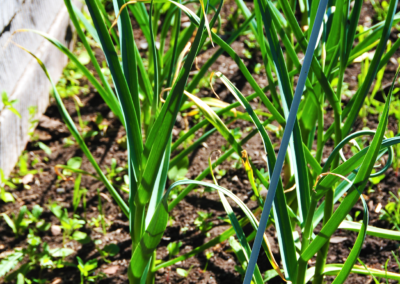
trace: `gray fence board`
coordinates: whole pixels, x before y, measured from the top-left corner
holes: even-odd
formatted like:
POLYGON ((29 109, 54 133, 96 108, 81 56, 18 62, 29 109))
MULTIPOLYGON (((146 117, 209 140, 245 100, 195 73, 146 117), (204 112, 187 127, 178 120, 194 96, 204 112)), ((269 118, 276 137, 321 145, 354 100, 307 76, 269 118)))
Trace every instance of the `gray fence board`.
MULTIPOLYGON (((0 102, 0 168, 8 175, 17 161, 19 156, 24 149, 29 138, 28 133, 30 125, 28 108, 35 105, 38 111, 36 117, 38 117, 45 111, 49 101, 50 84, 40 67, 32 57, 9 42, 10 37, 14 31, 24 28, 40 30, 49 34, 69 46, 72 35, 69 16, 62 0, 0 0, 0 27, 2 27, 0 37, 0 92, 6 91, 10 98, 19 100, 15 107, 21 115, 21 119, 5 108, 2 102, 0 102)), ((37 34, 25 32, 16 34, 12 38, 15 42, 34 52, 45 64, 54 81, 58 80, 63 68, 67 62, 67 58, 56 48, 37 34)), ((81 1, 77 1, 77 5, 81 5, 81 1)))

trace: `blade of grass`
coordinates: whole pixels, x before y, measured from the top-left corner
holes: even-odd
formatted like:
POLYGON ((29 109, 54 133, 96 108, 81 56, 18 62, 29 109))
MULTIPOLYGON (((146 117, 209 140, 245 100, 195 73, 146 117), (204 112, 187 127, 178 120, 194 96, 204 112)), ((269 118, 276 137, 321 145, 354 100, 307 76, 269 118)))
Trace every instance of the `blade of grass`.
POLYGON ((124 124, 123 116, 117 99, 112 91, 110 92, 106 91, 92 74, 79 60, 68 48, 63 45, 56 39, 44 33, 34 30, 27 29, 18 31, 22 31, 33 32, 43 37, 51 43, 66 55, 82 72, 85 76, 93 85, 99 93, 103 99, 113 112, 120 120, 124 124))
MULTIPOLYGON (((91 61, 103 85, 107 92, 115 98, 114 93, 111 88, 107 80, 104 75, 92 49, 86 38, 85 34, 82 30, 78 20, 76 16, 77 10, 81 14, 79 10, 71 3, 71 0, 64 0, 64 1, 72 22, 81 41, 87 51, 91 61)), ((83 23, 88 32, 100 43, 97 33, 93 27, 93 26, 89 24, 84 16, 80 14, 80 19, 83 23)), ((121 117, 121 121, 123 121, 122 116, 121 117)))
POLYGON ((357 260, 359 254, 362 248, 363 243, 365 239, 368 224, 369 218, 368 206, 367 205, 362 195, 360 195, 362 202, 364 211, 363 212, 363 220, 358 236, 352 249, 343 266, 341 270, 333 282, 335 284, 340 283, 344 283, 351 271, 353 267, 357 260))
POLYGON ((109 35, 107 28, 103 22, 103 18, 95 0, 85 0, 102 44, 103 48, 114 82, 118 97, 122 107, 127 133, 130 155, 129 160, 130 158, 129 166, 132 166, 136 181, 138 182, 141 171, 141 156, 143 145, 141 137, 141 130, 139 126, 138 117, 136 113, 132 98, 126 81, 124 77, 120 63, 112 41, 109 35))
MULTIPOLYGON (((358 200, 368 180, 382 144, 383 136, 387 126, 389 107, 393 89, 399 70, 398 70, 394 79, 382 113, 382 118, 379 123, 376 133, 370 145, 359 170, 355 178, 354 184, 357 188, 357 190, 350 190, 350 191, 336 210, 332 217, 322 229, 307 249, 301 255, 301 259, 307 261, 324 245, 327 240, 334 232, 336 230, 347 214, 358 200)), ((362 150, 353 157, 353 158, 358 154, 362 153, 362 150)))
MULTIPOLYGON (((276 222, 275 222, 277 231, 279 232, 278 236, 281 254, 287 257, 282 259, 287 275, 291 275, 291 271, 295 270, 287 260, 291 258, 296 258, 296 251, 294 246, 293 235, 284 233, 293 230, 290 226, 290 220, 285 206, 279 206, 279 204, 286 204, 285 198, 281 181, 279 181, 277 189, 277 194, 275 198, 274 214, 276 222)), ((249 103, 236 87, 221 73, 217 71, 216 76, 220 78, 225 85, 234 96, 243 106, 251 117, 263 141, 265 153, 267 154, 268 166, 269 170, 274 168, 276 161, 274 149, 271 141, 266 131, 249 103)), ((257 176, 268 189, 268 186, 263 175, 257 170, 256 172, 257 176)), ((269 171, 270 176, 273 174, 269 171)))
MULTIPOLYGON (((190 185, 182 191, 178 196, 177 198, 172 201, 169 205, 169 212, 194 188, 194 185, 190 185)), ((217 161, 213 163, 213 167, 215 167, 219 165, 228 158, 235 152, 235 148, 231 148, 231 149, 224 153, 217 161)), ((250 140, 253 136, 259 132, 255 129, 247 135, 244 139, 240 141, 239 145, 242 146, 250 140)), ((203 180, 209 173, 210 175, 209 167, 202 172, 202 173, 197 176, 195 180, 203 180)), ((273 119, 272 118, 262 122, 264 127, 270 123, 273 119)))
MULTIPOLYGON (((338 274, 342 269, 344 265, 345 264, 329 264, 325 266, 324 271, 324 275, 333 276, 338 275, 338 274)), ((369 272, 363 267, 355 264, 350 273, 354 273, 362 275, 369 275, 369 272)), ((386 278, 386 271, 370 268, 369 267, 370 272, 376 277, 381 277, 386 278)), ((400 280, 400 274, 389 272, 387 273, 387 278, 395 280, 400 280)), ((315 267, 312 267, 308 269, 307 274, 307 279, 309 282, 314 274, 315 267)))
MULTIPOLYGON (((132 99, 135 110, 136 118, 139 124, 139 128, 141 127, 140 122, 141 111, 140 108, 138 81, 138 71, 136 53, 137 48, 134 40, 132 24, 130 19, 129 14, 127 9, 123 9, 120 13, 118 20, 118 24, 120 43, 122 59, 122 65, 124 74, 132 99)), ((115 0, 114 3, 116 12, 120 10, 125 3, 125 0, 115 0)))
POLYGON ((395 11, 397 6, 398 0, 391 0, 389 4, 388 15, 386 19, 385 24, 382 31, 382 35, 379 43, 377 47, 369 69, 365 80, 362 85, 357 91, 353 98, 349 104, 351 109, 345 123, 342 132, 345 136, 349 133, 356 119, 367 94, 374 79, 378 70, 380 60, 386 47, 387 41, 390 35, 393 19, 395 15, 395 11))
MULTIPOLYGON (((212 37, 215 43, 221 47, 224 51, 228 53, 230 57, 234 60, 251 86, 259 96, 267 108, 279 123, 283 126, 285 125, 285 120, 279 112, 273 105, 266 96, 263 91, 259 86, 241 59, 231 47, 217 35, 212 32, 212 37)), ((198 25, 199 21, 198 17, 191 11, 185 7, 173 1, 169 1, 182 9, 194 25, 198 25)))
MULTIPOLYGON (((400 241, 400 232, 392 230, 384 229, 372 226, 368 226, 367 229, 367 235, 373 236, 385 239, 400 241)), ((358 232, 361 230, 361 224, 357 222, 353 222, 344 220, 341 224, 340 223, 339 229, 343 229, 351 231, 358 232)))
POLYGON ((38 57, 28 50, 22 47, 23 46, 18 46, 27 52, 34 57, 39 64, 42 69, 45 73, 51 84, 53 89, 53 93, 59 110, 61 115, 69 130, 74 137, 81 149, 93 166, 102 181, 103 182, 113 198, 121 209, 124 214, 128 217, 129 215, 129 209, 124 200, 114 188, 106 177, 101 170, 99 166, 86 145, 82 137, 78 131, 72 119, 68 113, 47 70, 47 69, 43 63, 38 57))
POLYGON ((150 133, 149 138, 146 142, 145 150, 143 155, 149 155, 144 171, 143 177, 140 186, 138 193, 138 202, 145 204, 149 201, 155 181, 155 177, 157 172, 157 167, 153 166, 160 164, 167 140, 170 135, 180 107, 183 93, 192 65, 197 54, 200 42, 203 35, 202 31, 206 20, 202 19, 199 27, 199 31, 196 36, 192 46, 178 78, 164 104, 159 115, 156 120, 154 125, 150 133))
MULTIPOLYGON (((271 15, 270 6, 267 4, 264 5, 261 0, 257 0, 259 9, 256 9, 261 15, 270 48, 275 69, 277 74, 279 88, 282 96, 283 108, 287 119, 292 104, 293 96, 290 82, 282 50, 280 46, 272 19, 271 15)), ((310 196, 307 167, 306 166, 302 144, 301 131, 297 119, 295 119, 289 150, 294 158, 291 162, 295 173, 297 195, 300 213, 300 220, 303 223, 309 210, 310 202, 310 196)), ((294 277, 296 269, 293 269, 288 278, 294 277)), ((294 264, 293 267, 297 267, 294 264)))
MULTIPOLYGON (((250 247, 246 239, 246 237, 233 210, 225 196, 219 190, 218 193, 222 204, 235 231, 237 237, 239 241, 240 250, 242 251, 245 258, 246 263, 247 263, 251 253, 250 247)), ((256 266, 254 275, 253 279, 255 283, 259 284, 263 284, 262 276, 258 266, 256 266)), ((215 185, 219 186, 216 177, 215 179, 212 166, 211 155, 208 160, 210 171, 215 185)))
POLYGON ((295 122, 303 90, 313 56, 314 49, 317 41, 319 30, 327 4, 328 0, 324 0, 320 2, 309 44, 308 45, 305 57, 304 62, 291 107, 287 121, 276 163, 272 175, 269 189, 260 221, 260 224, 253 247, 252 253, 246 273, 244 284, 250 284, 255 264, 257 260, 261 244, 261 238, 266 226, 275 194, 280 178, 280 173, 282 169, 283 163, 285 157, 289 142, 295 122))

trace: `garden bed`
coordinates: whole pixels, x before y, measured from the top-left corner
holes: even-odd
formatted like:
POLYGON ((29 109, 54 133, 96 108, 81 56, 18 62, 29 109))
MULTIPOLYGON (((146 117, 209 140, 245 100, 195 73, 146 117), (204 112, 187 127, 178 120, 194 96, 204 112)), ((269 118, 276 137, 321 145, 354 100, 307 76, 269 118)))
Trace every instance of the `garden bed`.
MULTIPOLYGON (((72 219, 74 180, 63 180, 56 172, 55 165, 66 165, 72 157, 82 157, 81 169, 90 173, 95 173, 92 166, 76 143, 69 143, 71 136, 63 122, 54 101, 40 120, 33 136, 39 138, 29 143, 22 157, 29 164, 28 172, 22 172, 22 167, 17 165, 11 177, 23 179, 17 188, 11 191, 16 199, 15 203, 0 203, 0 213, 17 214, 24 204, 30 211, 36 203, 43 207, 42 219, 52 224, 50 230, 40 233, 43 242, 47 242, 50 248, 67 247, 76 251, 65 259, 74 263, 78 255, 84 262, 98 258, 98 267, 90 273, 97 276, 98 283, 128 283, 127 269, 131 256, 131 243, 128 220, 113 201, 103 183, 89 176, 83 174, 80 187, 88 190, 86 210, 80 205, 75 213, 88 220, 80 231, 87 233, 91 240, 101 240, 100 249, 109 244, 116 244, 120 250, 115 256, 103 258, 93 241, 83 245, 75 240, 63 241, 59 220, 47 207, 54 202, 67 209, 72 219), (99 217, 99 195, 107 224, 105 233, 92 220, 99 217), (38 141, 48 146, 52 154, 44 147, 38 147, 38 141)), ((167 261, 170 257, 167 247, 171 242, 182 242, 178 256, 190 251, 217 236, 230 227, 226 220, 226 213, 216 191, 207 191, 200 187, 187 196, 171 212, 167 229, 157 249, 157 259, 167 261), (195 224, 199 211, 209 213, 208 222, 213 222, 208 231, 203 233, 195 224)), ((90 84, 88 93, 63 100, 76 125, 80 126, 76 105, 79 100, 83 106, 79 108, 82 121, 87 122, 85 132, 94 131, 98 133, 86 139, 88 147, 104 172, 112 176, 117 185, 124 186, 123 177, 126 173, 127 152, 123 142, 125 130, 94 88, 90 84)), ((202 253, 156 272, 156 283, 242 283, 242 277, 235 267, 239 264, 229 242, 225 241, 208 250, 209 254, 202 253), (178 268, 189 272, 187 278, 176 272, 178 268)), ((393 224, 380 220, 379 206, 384 209, 391 197, 389 191, 397 196, 400 184, 397 174, 390 168, 379 184, 368 183, 369 193, 364 195, 370 212, 370 225, 391 230, 393 224)), ((257 202, 252 199, 253 192, 240 160, 233 157, 217 168, 219 184, 233 192, 251 209, 257 209, 257 202)), ((398 252, 398 242, 367 236, 359 257, 369 268, 384 269, 385 262, 389 259, 387 267, 390 272, 399 272, 399 268, 391 255, 398 252)), ((192 180, 208 166, 208 157, 214 151, 226 148, 226 140, 216 131, 188 156, 189 163, 185 177, 192 180)), ((358 234, 339 229, 331 239, 327 263, 344 263, 358 234)), ((244 61, 260 86, 268 85, 263 71, 258 74, 254 70, 258 62, 262 62, 261 53, 250 48, 243 43, 250 38, 242 34, 231 46, 244 61), (246 52, 252 52, 251 58, 246 57, 246 52)), ((252 92, 231 57, 223 55, 211 66, 210 71, 222 71, 246 96, 252 92)), ((29 278, 47 279, 49 283, 78 283, 81 277, 77 267, 65 267, 59 269, 30 272, 29 278)), ((5 254, 17 247, 27 247, 27 230, 17 239, 5 221, 0 218, 0 254, 5 254)), ((258 169, 265 168, 264 148, 260 136, 256 135, 243 146, 258 169)), ((382 83, 383 90, 374 98, 383 102, 383 94, 387 92, 395 73, 396 65, 389 61, 382 83)), ((366 117, 357 121, 354 130, 360 130, 366 127, 375 130, 379 122, 377 114, 368 113, 366 117)), ((349 83, 349 90, 354 91, 357 86, 356 76, 361 68, 356 63, 346 70, 345 82, 349 83)), ((242 138, 254 129, 253 124, 245 120, 229 125, 242 138)), ((268 228, 267 233, 275 259, 280 263, 278 240, 274 228, 268 228)), ((213 86, 224 102, 233 103, 234 97, 217 81, 213 86)), ((179 115, 173 133, 174 142, 186 128, 185 119, 179 115)), ((373 283, 372 277, 351 274, 345 283, 373 283)), ((261 271, 272 269, 265 254, 261 251, 258 263, 261 271)), ((232 0, 224 3, 223 18, 227 17, 237 7, 232 0)), ((374 13, 369 1, 362 11, 360 19, 364 21, 374 13)), ((360 202, 353 209, 350 215, 353 220, 359 220, 362 207, 360 202)), ((398 122, 392 114, 389 119, 388 129, 398 133, 398 122)), ((271 138, 277 154, 281 140, 271 131, 271 138)), ((199 67, 212 53, 211 49, 199 55, 199 67)), ((327 158, 334 146, 331 139, 325 148, 323 158, 327 158)), ((208 87, 203 87, 197 96, 214 96, 208 87)), ((325 118, 325 127, 332 123, 332 112, 329 107, 325 118)), ((188 118, 188 127, 192 126, 199 118, 195 116, 188 118)), ((237 205, 232 201, 231 205, 238 216, 243 216, 237 205)), ((264 108, 257 99, 250 103, 255 108, 264 108)), ((275 277, 267 283, 282 283, 281 278, 275 277)), ((229 30, 231 22, 227 22, 223 30, 229 30)), ((80 85, 89 84, 83 78, 80 85)), ((213 182, 210 174, 205 180, 213 182)), ((197 133, 193 141, 199 138, 201 133, 197 133)), ((123 196, 126 201, 129 195, 124 192, 123 196)), ((308 262, 315 265, 315 257, 308 262)), ((135 29, 135 38, 141 33, 135 29)), ((327 281, 331 282, 335 278, 327 277, 327 281)), ((97 56, 100 60, 103 56, 98 52, 97 56)), ((394 32, 390 38, 397 38, 394 32)), ((394 100, 400 99, 397 93, 394 100)), ((179 153, 180 147, 172 156, 179 153)), ((251 228, 244 227, 245 232, 251 228)))

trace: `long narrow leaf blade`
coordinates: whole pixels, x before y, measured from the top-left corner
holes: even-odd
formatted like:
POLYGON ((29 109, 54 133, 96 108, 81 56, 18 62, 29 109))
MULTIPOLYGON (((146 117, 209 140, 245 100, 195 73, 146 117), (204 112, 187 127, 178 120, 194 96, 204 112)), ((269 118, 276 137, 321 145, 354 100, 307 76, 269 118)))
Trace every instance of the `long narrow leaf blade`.
POLYGON ((277 162, 274 168, 269 189, 260 221, 260 224, 253 247, 252 253, 246 273, 244 284, 250 284, 255 265, 257 260, 262 240, 262 236, 267 224, 276 190, 280 177, 280 175, 287 149, 295 122, 297 114, 305 83, 311 63, 320 28, 328 1, 326 0, 322 0, 319 5, 316 17, 315 22, 307 49, 299 80, 296 89, 294 97, 289 114, 286 125, 277 159, 277 162))

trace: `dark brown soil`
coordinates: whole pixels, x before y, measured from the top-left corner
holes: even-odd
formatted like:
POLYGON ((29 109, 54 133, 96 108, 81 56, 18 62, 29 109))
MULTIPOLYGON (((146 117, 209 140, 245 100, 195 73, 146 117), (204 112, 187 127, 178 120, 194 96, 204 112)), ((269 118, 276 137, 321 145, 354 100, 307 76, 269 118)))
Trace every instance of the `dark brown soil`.
MULTIPOLYGON (((92 166, 76 144, 65 148, 63 139, 71 136, 62 122, 56 106, 52 103, 41 120, 35 132, 39 140, 51 148, 52 153, 49 157, 32 142, 28 144, 26 150, 29 156, 29 164, 35 159, 41 161, 29 168, 39 170, 29 184, 30 189, 25 189, 21 186, 12 192, 17 200, 14 204, 0 203, 0 213, 17 213, 22 205, 26 205, 30 211, 36 203, 44 208, 43 219, 59 226, 59 222, 46 206, 55 201, 72 213, 72 195, 74 182, 61 180, 56 174, 54 167, 58 165, 65 165, 70 158, 78 156, 83 158, 81 169, 94 173, 92 166)), ((102 240, 102 245, 116 243, 121 251, 107 263, 102 260, 93 243, 82 245, 75 241, 69 241, 64 246, 73 248, 77 252, 66 259, 76 264, 76 255, 85 261, 95 258, 99 258, 99 267, 94 273, 106 272, 106 276, 98 283, 127 283, 127 268, 131 255, 131 246, 128 221, 114 202, 102 183, 88 176, 83 176, 81 186, 88 189, 86 214, 88 220, 99 215, 97 188, 104 194, 103 205, 106 218, 110 224, 105 235, 97 228, 86 225, 84 231, 89 234, 92 240, 102 240)), ((200 189, 191 192, 171 213, 171 219, 164 236, 157 249, 157 259, 164 261, 169 259, 166 247, 172 241, 182 241, 180 255, 201 245, 229 228, 229 224, 222 220, 226 215, 216 192, 204 192, 200 189), (194 224, 198 211, 211 212, 214 225, 207 236, 199 231, 194 224)), ((229 251, 229 244, 225 242, 210 249, 215 254, 208 262, 207 270, 203 271, 207 261, 204 252, 168 268, 157 270, 155 283, 242 283, 242 276, 234 269, 238 262, 234 254, 229 251), (183 278, 176 273, 176 268, 191 269, 188 278, 183 278)), ((87 140, 87 144, 104 172, 111 166, 111 159, 116 159, 118 166, 126 167, 127 152, 116 141, 125 135, 125 131, 93 88, 88 95, 79 96, 85 106, 81 108, 82 120, 91 121, 88 127, 101 133, 87 140), (102 134, 93 121, 99 112, 104 117, 109 128, 102 134)), ((370 210, 370 225, 386 228, 390 228, 389 224, 379 220, 379 214, 374 212, 378 203, 384 207, 388 201, 390 191, 397 195, 400 183, 391 168, 378 186, 371 186, 373 191, 365 196, 370 210)), ((234 167, 234 159, 223 163, 219 168, 227 173, 219 179, 220 185, 229 189, 244 201, 251 210, 257 207, 256 202, 251 200, 252 193, 245 171, 234 167)), ((359 258, 370 267, 381 269, 393 251, 398 252, 398 243, 367 236, 359 258)), ((210 153, 215 150, 220 150, 227 142, 216 132, 205 143, 189 156, 190 163, 187 178, 193 179, 207 167, 207 160, 210 153)), ((220 71, 227 75, 246 96, 253 91, 242 75, 233 60, 223 54, 210 69, 220 71)), ((328 256, 328 263, 343 263, 355 241, 357 234, 339 229, 334 236, 343 237, 338 243, 331 243, 328 256)), ((65 268, 41 272, 41 277, 47 279, 49 283, 79 283, 80 277, 78 269, 74 267, 65 268)), ((26 247, 26 234, 17 239, 4 221, 0 218, 0 254, 12 250, 16 247, 26 247)), ((261 168, 265 167, 263 146, 260 136, 256 136, 243 146, 252 158, 254 163, 261 168)), ((243 53, 243 43, 247 36, 241 36, 232 46, 251 71, 257 62, 261 62, 261 54, 254 52, 253 58, 247 59, 243 53)), ((47 242, 51 248, 62 246, 62 235, 54 233, 50 230, 41 234, 43 242, 47 242)), ((358 65, 352 65, 345 74, 351 91, 357 88, 356 77, 360 69, 358 65)), ((360 120, 355 124, 356 129, 362 129, 365 125, 374 130, 378 123, 378 116, 369 115, 365 121, 360 120)), ((280 262, 279 250, 275 229, 269 228, 268 233, 275 259, 280 262)), ((214 87, 223 100, 230 103, 234 99, 218 81, 214 87)), ((345 283, 373 283, 371 277, 352 274, 345 283)), ((384 78, 383 87, 392 81, 396 67, 393 63, 389 63, 384 78)), ((65 99, 65 105, 78 126, 78 118, 73 99, 65 99)), ((252 124, 241 120, 230 126, 231 129, 239 127, 245 136, 252 124)), ((262 272, 271 268, 265 254, 261 252, 258 263, 262 272)), ((229 1, 224 4, 223 14, 228 15, 235 6, 234 1, 229 1)), ((362 19, 374 13, 370 3, 365 3, 362 19)), ((260 86, 267 85, 263 70, 260 75, 253 74, 260 86)), ((391 116, 389 123, 389 129, 397 133, 397 120, 391 116)), ((175 137, 186 125, 178 119, 174 133, 175 137)), ((213 50, 209 50, 201 55, 199 65, 212 55, 213 50)), ((388 266, 389 271, 400 272, 395 262, 392 258, 388 266)), ((203 96, 213 96, 209 89, 203 88, 198 95, 203 96)), ((361 202, 350 213, 354 217, 356 211, 362 211, 361 202)), ((279 139, 272 136, 273 142, 279 150, 279 139)), ((28 277, 37 278, 40 272, 34 271, 28 277)), ((267 283, 281 283, 281 279, 275 278, 267 283)), ((332 122, 328 112, 326 122, 327 126, 332 122)), ((241 214, 237 206, 231 203, 236 213, 241 214)), ((77 213, 83 216, 83 209, 80 205, 77 213)), ((328 156, 331 149, 327 147, 324 159, 328 156)), ((135 28, 135 37, 140 38, 140 33, 135 28)), ((12 176, 17 176, 19 171, 17 166, 12 176)), ((225 30, 229 30, 231 23, 227 22, 225 30)), ((327 276, 327 281, 330 282, 335 278, 327 276)), ((258 100, 251 103, 258 107, 258 100)), ((125 169, 119 176, 127 173, 125 169)), ((127 201, 128 196, 122 193, 127 201)), ((206 180, 211 181, 210 175, 206 180)))

